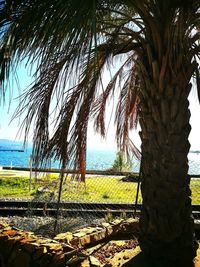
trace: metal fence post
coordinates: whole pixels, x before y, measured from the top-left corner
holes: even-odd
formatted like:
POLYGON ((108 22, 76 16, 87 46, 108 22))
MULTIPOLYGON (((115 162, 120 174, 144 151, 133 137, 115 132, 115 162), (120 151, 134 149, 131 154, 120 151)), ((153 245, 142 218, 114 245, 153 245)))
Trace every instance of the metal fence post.
POLYGON ((138 204, 139 193, 140 185, 142 174, 142 158, 141 160, 140 167, 138 179, 137 186, 136 196, 135 205, 134 213, 134 217, 136 217, 137 210, 138 204))

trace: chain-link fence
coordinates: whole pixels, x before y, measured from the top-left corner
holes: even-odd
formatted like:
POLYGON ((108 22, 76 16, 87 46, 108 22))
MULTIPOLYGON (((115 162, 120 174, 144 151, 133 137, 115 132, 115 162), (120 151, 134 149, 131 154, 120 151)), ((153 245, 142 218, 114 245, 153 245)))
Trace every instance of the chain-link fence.
MULTIPOLYGON (((139 177, 138 173, 112 173, 104 171, 89 171, 85 178, 85 182, 82 182, 78 179, 79 175, 74 175, 69 173, 65 175, 62 186, 62 193, 61 202, 59 206, 59 215, 75 219, 75 218, 84 225, 95 221, 96 220, 101 220, 110 221, 116 217, 125 218, 132 216, 135 216, 136 211, 135 206, 136 197, 139 186, 139 177)), ((43 211, 43 215, 51 215, 56 212, 57 206, 56 202, 58 198, 58 192, 60 184, 60 179, 59 174, 42 174, 31 172, 36 177, 32 177, 32 187, 35 187, 35 193, 33 193, 33 197, 29 207, 29 214, 36 211, 35 209, 39 202, 44 202, 43 211)), ((142 200, 140 193, 138 195, 138 201, 140 204, 142 200)))
POLYGON ((194 204, 200 205, 200 175, 191 175, 190 186, 191 190, 192 204, 193 204, 196 205, 194 204))
MULTIPOLYGON (((140 189, 139 173, 131 173, 117 174, 105 173, 102 171, 93 171, 92 174, 87 174, 86 176, 85 183, 81 182, 72 175, 68 174, 64 179, 62 190, 62 195, 60 209, 60 215, 65 216, 75 219, 80 222, 81 220, 83 225, 93 222, 97 219, 103 219, 106 221, 110 221, 116 217, 125 218, 132 216, 134 217, 138 215, 141 207, 142 199, 140 189)), ((46 182, 39 187, 35 196, 35 201, 41 200, 45 201, 46 205, 44 208, 44 214, 48 215, 52 208, 56 208, 55 202, 58 196, 57 194, 60 180, 58 174, 56 175, 48 175, 46 182)), ((190 182, 192 194, 192 204, 200 204, 200 176, 196 175, 193 175, 190 182)), ((34 207, 34 200, 31 205, 34 207)))
MULTIPOLYGON (((86 177, 85 182, 82 182, 78 179, 69 173, 65 177, 63 182, 62 191, 62 201, 86 203, 127 203, 131 204, 135 203, 138 187, 139 177, 139 173, 120 172, 104 171, 92 170, 94 171, 88 171, 86 177)), ((38 197, 42 196, 45 192, 46 195, 50 194, 50 200, 56 200, 56 191, 58 190, 59 182, 59 174, 50 174, 44 173, 34 172, 34 179, 32 176, 32 183, 36 183, 33 181, 35 178, 37 186, 40 186, 37 190, 38 197)), ((193 174, 189 174, 190 178, 190 185, 192 193, 192 200, 193 204, 200 204, 200 174, 193 174)), ((138 204, 142 202, 141 194, 139 189, 138 204)))
POLYGON ((198 151, 196 153, 195 151, 190 153, 189 153, 188 157, 189 163, 189 169, 190 181, 190 185, 192 196, 191 194, 192 200, 192 204, 195 205, 200 205, 200 155, 198 151))
MULTIPOLYGON (((59 214, 63 217, 67 217, 69 222, 75 225, 74 220, 79 224, 84 225, 90 224, 98 220, 102 220, 109 221, 117 217, 125 218, 138 215, 138 213, 141 207, 142 199, 140 189, 139 173, 119 173, 108 171, 87 171, 85 182, 81 182, 77 177, 79 177, 68 172, 65 176, 63 181, 61 203, 59 207, 59 214)), ((30 216, 34 212, 39 202, 43 203, 43 216, 53 215, 55 216, 57 208, 57 203, 60 180, 59 173, 53 173, 52 168, 49 173, 32 171, 30 179, 32 191, 32 199, 29 205, 29 212, 30 216)), ((200 205, 200 176, 198 173, 194 174, 194 167, 197 166, 195 162, 192 173, 190 174, 191 180, 190 184, 192 193, 192 204, 196 204, 200 205)))

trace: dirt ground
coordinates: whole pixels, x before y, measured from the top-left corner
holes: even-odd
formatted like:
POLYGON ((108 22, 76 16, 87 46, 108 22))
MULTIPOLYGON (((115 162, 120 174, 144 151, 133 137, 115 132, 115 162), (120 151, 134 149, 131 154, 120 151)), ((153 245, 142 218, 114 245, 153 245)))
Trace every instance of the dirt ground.
POLYGON ((4 177, 8 176, 9 177, 13 176, 13 177, 17 176, 21 177, 19 176, 24 176, 29 177, 30 173, 31 172, 26 171, 22 171, 10 170, 4 170, 0 165, 0 176, 6 176, 4 177))

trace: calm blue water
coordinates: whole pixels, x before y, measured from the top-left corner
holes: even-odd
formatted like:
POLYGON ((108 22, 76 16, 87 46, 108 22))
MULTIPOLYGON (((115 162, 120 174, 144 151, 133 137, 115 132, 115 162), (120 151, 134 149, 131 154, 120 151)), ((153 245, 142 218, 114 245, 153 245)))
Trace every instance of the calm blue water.
MULTIPOLYGON (((86 163, 87 169, 93 169, 100 170, 107 169, 111 167, 116 155, 116 151, 88 151, 87 154, 87 161, 86 163)), ((29 165, 29 158, 31 154, 31 148, 27 148, 24 152, 18 152, 12 151, 14 152, 4 151, 0 151, 0 166, 7 166, 28 167, 29 165)), ((59 163, 52 160, 51 165, 52 167, 57 168, 59 167, 59 163)))
MULTIPOLYGON (((87 152, 87 160, 86 165, 87 169, 105 170, 111 167, 115 158, 117 152, 113 151, 97 151, 93 150, 92 152, 91 150, 87 152)), ((27 148, 24 152, 4 152, 0 151, 0 166, 7 166, 28 167, 29 165, 29 158, 31 154, 31 148, 27 148)), ((199 154, 195 153, 189 153, 189 173, 192 174, 200 174, 200 152, 199 154)), ((139 162, 135 161, 133 165, 133 171, 138 171, 139 169, 139 162)), ((59 166, 58 162, 53 162, 52 160, 51 166, 55 168, 58 168, 59 166)))

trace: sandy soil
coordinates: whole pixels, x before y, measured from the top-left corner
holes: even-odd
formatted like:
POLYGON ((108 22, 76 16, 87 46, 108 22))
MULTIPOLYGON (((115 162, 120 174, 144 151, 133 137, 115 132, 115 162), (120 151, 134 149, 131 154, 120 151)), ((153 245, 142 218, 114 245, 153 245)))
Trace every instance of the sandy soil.
POLYGON ((6 176, 4 177, 9 176, 7 177, 14 176, 12 177, 19 176, 25 176, 29 177, 30 173, 31 172, 26 171, 22 171, 10 170, 4 170, 1 166, 0 168, 0 176, 6 176))

